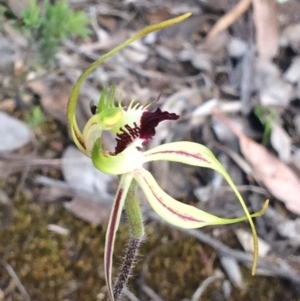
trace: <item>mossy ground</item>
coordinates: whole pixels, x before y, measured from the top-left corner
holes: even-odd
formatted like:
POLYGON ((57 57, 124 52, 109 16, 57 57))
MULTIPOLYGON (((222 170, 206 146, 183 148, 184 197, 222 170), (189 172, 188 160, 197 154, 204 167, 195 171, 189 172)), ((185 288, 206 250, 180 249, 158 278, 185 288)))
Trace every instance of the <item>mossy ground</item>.
MULTIPOLYGON (((61 205, 54 204, 48 205, 36 204, 22 197, 16 200, 13 211, 14 221, 7 229, 1 229, 0 255, 3 262, 9 264, 17 274, 32 300, 46 301, 51 300, 105 300, 105 284, 103 276, 103 260, 105 228, 89 224, 77 219, 68 213, 61 205), (65 236, 49 231, 47 227, 50 224, 58 224, 70 230, 70 234, 65 236)), ((209 272, 200 255, 199 248, 200 244, 195 239, 184 236, 177 230, 171 230, 158 224, 151 224, 147 226, 148 234, 142 247, 139 260, 129 287, 143 300, 147 300, 141 289, 142 285, 146 283, 165 300, 175 301, 191 297, 193 293, 205 278, 209 276, 209 272)), ((249 270, 243 269, 247 287, 245 291, 234 290, 231 300, 248 301, 263 300, 298 300, 292 297, 292 290, 282 281, 278 279, 258 276, 252 277, 249 270)), ((2 265, 0 276, 1 289, 6 292, 8 297, 15 301, 24 300, 24 297, 14 285, 11 277, 2 265)), ((127 226, 122 226, 119 232, 115 252, 115 268, 119 266, 126 242, 127 234, 127 226)), ((222 281, 217 281, 208 287, 201 300, 205 301, 222 300, 222 281)), ((210 260, 215 255, 213 250, 205 247, 204 252, 209 255, 210 260)), ((217 258, 211 261, 213 268, 218 267, 217 258)))
MULTIPOLYGON (((1 236, 0 255, 2 263, 0 270, 0 289, 5 295, 4 300, 22 301, 26 299, 18 289, 15 282, 5 267, 6 264, 10 265, 26 290, 32 301, 50 301, 55 300, 62 301, 85 301, 106 300, 106 293, 103 264, 104 245, 106 226, 97 226, 81 221, 66 211, 61 203, 42 204, 36 202, 31 186, 26 183, 23 190, 15 196, 20 180, 19 175, 14 175, 4 181, 0 181, 0 189, 4 190, 14 201, 12 212, 13 219, 6 228, 0 229, 1 236), (66 228, 70 231, 68 235, 61 235, 48 230, 48 224, 56 224, 66 228)), ((195 239, 182 234, 179 230, 170 228, 157 223, 150 222, 146 225, 147 233, 141 248, 138 261, 128 287, 136 294, 141 301, 149 299, 143 291, 142 286, 146 284, 154 290, 163 300, 168 301, 188 300, 205 279, 213 274, 215 269, 221 269, 217 256, 214 250, 202 244, 195 239)), ((246 289, 242 291, 234 289, 228 300, 245 301, 280 301, 284 300, 299 301, 293 292, 293 285, 278 278, 257 276, 252 277, 249 269, 243 268, 243 272, 246 289)), ((56 146, 66 141, 65 133, 57 123, 52 121, 48 121, 35 131, 38 141, 38 153, 43 157, 57 153, 57 149, 64 149, 56 146)), ((117 234, 114 262, 114 276, 120 266, 128 235, 127 225, 122 224, 117 234)), ((225 300, 222 290, 222 281, 215 281, 206 290, 200 301, 212 301, 225 300)), ((240 246, 229 230, 224 232, 223 238, 226 243, 235 248, 240 246)), ((43 168, 38 172, 53 177, 59 177, 60 173, 57 169, 49 168, 43 168)), ((0 219, 4 218, 1 213, 5 213, 0 206, 0 219)))

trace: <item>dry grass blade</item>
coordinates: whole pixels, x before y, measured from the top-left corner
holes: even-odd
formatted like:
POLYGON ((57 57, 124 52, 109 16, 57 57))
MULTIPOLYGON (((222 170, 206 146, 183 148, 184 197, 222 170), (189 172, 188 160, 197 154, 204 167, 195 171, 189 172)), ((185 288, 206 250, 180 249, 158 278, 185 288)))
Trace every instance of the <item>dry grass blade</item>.
POLYGON ((239 139, 241 151, 246 159, 253 168, 256 179, 262 183, 270 192, 275 197, 285 203, 286 207, 291 211, 297 214, 300 214, 300 180, 290 167, 289 167, 268 151, 266 148, 247 137, 235 127, 233 125, 221 112, 215 110, 214 115, 222 121, 239 139))
POLYGON ((124 291, 124 295, 131 301, 141 301, 127 288, 125 288, 124 291))
POLYGON ((143 285, 142 288, 143 292, 153 300, 161 301, 165 301, 159 297, 154 291, 153 289, 146 285, 143 285))
POLYGON ((23 297, 25 301, 30 301, 31 299, 25 288, 21 282, 19 278, 14 270, 11 266, 5 262, 2 262, 3 266, 4 266, 8 273, 11 277, 20 291, 23 296, 23 297))
POLYGON ((278 24, 277 15, 276 4, 275 0, 253 0, 254 17, 254 21, 256 29, 256 42, 258 50, 260 56, 266 59, 272 59, 277 53, 279 44, 278 43, 278 24))
POLYGON ((211 40, 230 26, 243 14, 247 11, 251 3, 251 0, 241 0, 238 4, 221 18, 218 21, 212 28, 208 34, 206 40, 207 41, 211 40))

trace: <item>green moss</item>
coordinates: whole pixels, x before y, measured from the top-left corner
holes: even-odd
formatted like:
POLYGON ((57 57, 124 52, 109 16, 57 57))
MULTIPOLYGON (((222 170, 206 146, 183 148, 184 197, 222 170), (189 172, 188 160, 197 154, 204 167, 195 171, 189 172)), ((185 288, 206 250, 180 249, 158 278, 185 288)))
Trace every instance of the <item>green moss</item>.
MULTIPOLYGON (((104 241, 104 232, 101 228, 93 226, 76 219, 61 207, 56 205, 47 206, 37 205, 25 200, 18 200, 15 205, 14 214, 14 221, 8 229, 1 231, 0 257, 6 262, 10 264, 19 277, 22 283, 33 300, 62 300, 67 296, 68 298, 75 297, 83 300, 95 300, 97 294, 105 284, 103 278, 98 275, 98 267, 102 268, 103 249, 104 241), (48 231, 47 226, 52 223, 55 223, 70 229, 70 235, 64 236, 48 231)), ((5 270, 0 271, 1 278, 5 280, 7 286, 11 279, 5 270)), ((23 297, 16 290, 13 300, 23 300, 23 297)))
MULTIPOLYGON (((8 229, 1 229, 0 255, 4 262, 9 263, 17 274, 32 300, 82 300, 86 301, 105 300, 105 285, 103 269, 103 256, 104 250, 105 228, 99 227, 80 221, 70 214, 60 205, 47 205, 35 204, 31 201, 20 198, 16 202, 13 210, 14 220, 8 229), (70 230, 70 234, 66 236, 51 232, 46 228, 50 224, 58 224, 70 230)), ((149 286, 166 301, 176 301, 191 297, 202 281, 209 276, 199 251, 200 242, 182 235, 179 231, 155 224, 151 224, 147 229, 147 237, 141 249, 140 257, 129 286, 137 295, 141 294, 141 284, 145 283, 149 286)), ((288 300, 296 301, 286 284, 279 279, 264 277, 252 277, 249 270, 245 268, 243 271, 247 288, 245 292, 234 289, 232 299, 242 301, 288 300)), ((128 235, 126 226, 121 226, 116 242, 114 264, 115 270, 119 267, 128 235)), ((222 295, 221 282, 215 282, 208 287, 201 300, 206 301, 216 300, 222 295)), ((3 291, 13 282, 5 269, 0 269, 0 287, 3 291)), ((10 294, 15 301, 25 299, 15 287, 10 294)), ((208 256, 209 261, 215 256, 215 252, 211 248, 203 246, 204 251, 208 256)), ((217 261, 212 261, 214 268, 219 267, 217 261)))

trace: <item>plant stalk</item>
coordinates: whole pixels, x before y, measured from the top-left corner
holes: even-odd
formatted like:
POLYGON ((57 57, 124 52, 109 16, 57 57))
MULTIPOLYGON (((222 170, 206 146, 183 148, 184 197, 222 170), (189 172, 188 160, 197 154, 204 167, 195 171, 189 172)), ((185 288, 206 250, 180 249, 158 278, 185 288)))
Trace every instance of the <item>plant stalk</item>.
POLYGON ((129 227, 130 232, 130 236, 129 240, 125 254, 116 283, 115 283, 113 291, 115 300, 119 300, 125 287, 126 287, 128 281, 132 270, 135 264, 138 253, 139 248, 143 239, 144 233, 144 228, 141 208, 139 198, 137 192, 138 187, 136 182, 137 181, 133 180, 130 187, 126 198, 125 205, 129 227))

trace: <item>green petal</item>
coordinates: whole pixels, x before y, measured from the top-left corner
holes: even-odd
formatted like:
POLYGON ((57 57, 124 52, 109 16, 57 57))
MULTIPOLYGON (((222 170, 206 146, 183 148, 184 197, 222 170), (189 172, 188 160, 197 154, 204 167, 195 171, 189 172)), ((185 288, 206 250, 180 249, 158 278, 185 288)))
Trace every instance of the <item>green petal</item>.
POLYGON ((135 148, 130 148, 116 155, 111 155, 107 152, 100 150, 99 139, 95 143, 92 152, 92 161, 96 168, 100 171, 107 174, 118 175, 130 172, 134 170, 142 167, 143 161, 143 154, 135 148))
MULTIPOLYGON (((84 147, 81 142, 82 140, 82 134, 79 129, 76 119, 76 109, 81 86, 88 76, 100 65, 105 61, 135 41, 139 39, 152 32, 160 30, 164 28, 172 26, 181 22, 191 16, 191 13, 186 13, 182 15, 162 22, 157 24, 150 25, 146 27, 124 42, 102 56, 97 60, 90 65, 82 74, 78 79, 72 90, 68 103, 67 112, 67 119, 70 130, 74 141, 81 151, 85 152, 84 147)), ((100 102, 100 110, 101 108, 101 100, 100 102)))
POLYGON ((254 256, 252 268, 252 274, 256 274, 255 273, 257 263, 258 253, 258 242, 256 230, 253 222, 249 212, 243 199, 236 187, 231 178, 225 169, 222 165, 208 148, 203 145, 191 142, 175 142, 167 144, 159 146, 144 153, 144 162, 154 161, 161 160, 173 161, 196 166, 209 168, 213 169, 222 174, 222 175, 230 186, 236 195, 240 202, 245 212, 247 218, 251 227, 253 236, 254 252, 254 256))
POLYGON ((81 152, 86 153, 86 150, 84 141, 83 136, 77 125, 75 118, 74 116, 75 123, 74 121, 74 124, 71 124, 70 127, 71 134, 73 138, 73 140, 75 144, 81 152))
POLYGON ((85 143, 86 154, 90 157, 91 157, 92 150, 95 143, 101 136, 103 128, 102 129, 101 124, 99 121, 99 117, 98 115, 94 115, 89 119, 84 128, 83 133, 83 140, 85 143))
POLYGON ((105 248, 104 259, 104 263, 105 277, 109 295, 111 301, 115 300, 114 299, 113 293, 112 278, 112 267, 114 244, 115 240, 116 232, 118 228, 122 211, 124 204, 130 185, 132 181, 132 174, 126 174, 121 177, 120 182, 113 205, 109 220, 108 227, 106 234, 105 248))
MULTIPOLYGON (((142 168, 134 172, 134 177, 145 194, 154 211, 170 224, 178 227, 191 229, 211 225, 219 225, 236 223, 247 219, 249 217, 246 216, 228 219, 215 216, 197 208, 178 201, 173 198, 161 189, 150 172, 142 168)), ((261 215, 264 211, 252 215, 253 217, 261 215)))
POLYGON ((212 168, 213 162, 217 160, 212 152, 205 146, 197 143, 191 142, 182 142, 176 142, 164 144, 144 152, 144 162, 155 161, 159 160, 179 162, 190 165, 212 168))

